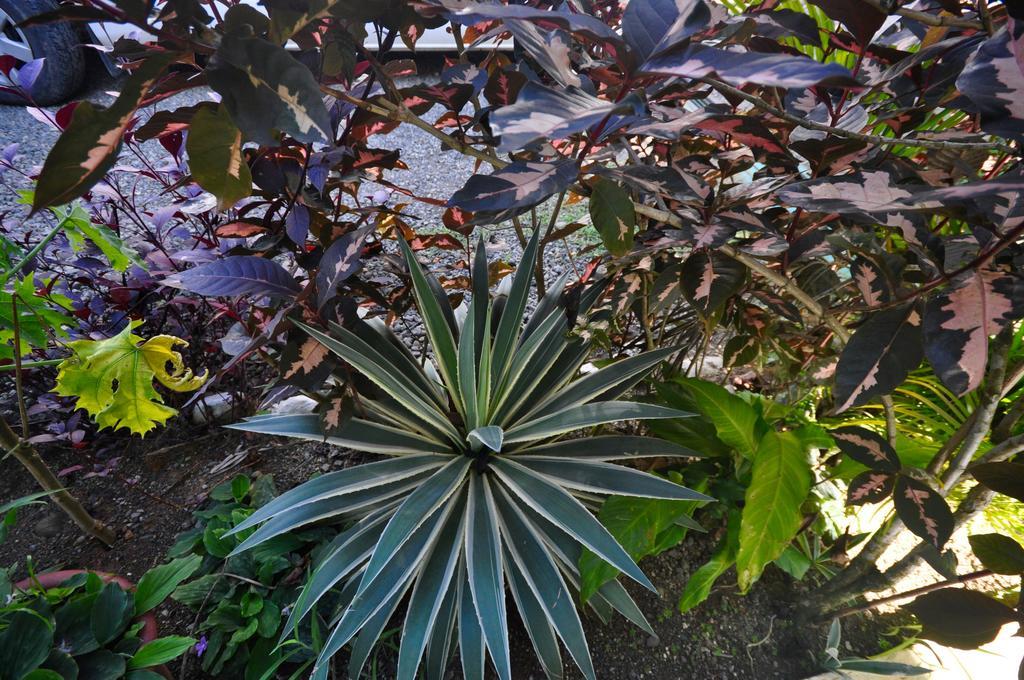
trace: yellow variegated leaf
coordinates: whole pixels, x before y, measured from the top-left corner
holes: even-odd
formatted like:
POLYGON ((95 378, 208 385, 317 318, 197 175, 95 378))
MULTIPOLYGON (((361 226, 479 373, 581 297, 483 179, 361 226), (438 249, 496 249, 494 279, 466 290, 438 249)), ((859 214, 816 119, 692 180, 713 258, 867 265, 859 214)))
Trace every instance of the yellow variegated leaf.
POLYGON ((153 383, 154 379, 169 389, 181 392, 195 390, 206 381, 206 374, 196 375, 184 366, 181 354, 175 350, 175 346, 187 346, 187 342, 173 336, 161 335, 145 340, 131 331, 142 322, 131 322, 118 336, 101 341, 81 340, 68 343, 74 354, 60 364, 55 391, 58 395, 76 397, 78 407, 86 410, 101 427, 127 428, 133 433, 143 435, 176 414, 176 410, 164 404, 153 383))

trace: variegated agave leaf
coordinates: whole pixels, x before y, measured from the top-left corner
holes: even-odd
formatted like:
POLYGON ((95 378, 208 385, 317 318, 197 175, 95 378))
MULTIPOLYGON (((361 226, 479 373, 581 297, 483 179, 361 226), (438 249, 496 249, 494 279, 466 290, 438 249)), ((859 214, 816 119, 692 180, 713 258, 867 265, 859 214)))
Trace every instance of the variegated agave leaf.
MULTIPOLYGON (((576 605, 581 580, 578 562, 585 548, 649 589, 654 586, 591 511, 596 500, 608 494, 709 502, 710 498, 663 479, 613 462, 636 457, 696 455, 693 451, 656 438, 613 436, 565 439, 573 431, 628 419, 671 418, 690 414, 659 406, 615 400, 678 348, 666 348, 621 360, 580 378, 579 369, 588 355, 586 343, 569 335, 568 315, 559 303, 564 281, 557 283, 522 324, 539 242, 535 233, 497 313, 487 287, 487 262, 481 243, 474 262, 474 299, 462 325, 453 322, 447 297, 435 294, 431 281, 403 242, 418 307, 436 363, 421 363, 385 329, 358 321, 351 330, 334 324, 328 333, 299 323, 313 340, 364 374, 387 398, 357 400, 361 409, 329 429, 318 415, 257 416, 233 427, 243 430, 318 440, 389 456, 386 460, 332 472, 305 483, 265 505, 233 530, 252 532, 238 548, 243 551, 283 533, 318 521, 348 524, 321 557, 289 618, 287 636, 332 589, 341 589, 343 601, 313 672, 315 678, 326 678, 329 658, 351 644, 349 675, 358 678, 376 640, 401 602, 407 602, 397 672, 399 680, 413 680, 422 668, 428 678, 442 678, 452 648, 458 646, 465 678, 483 679, 487 656, 502 680, 512 679, 505 591, 508 586, 543 666, 553 676, 561 675, 559 640, 586 677, 596 677, 576 605)), ((614 610, 648 631, 651 627, 618 581, 610 581, 586 602, 604 617, 614 610)), ((578 297, 578 313, 585 315, 598 296, 588 291, 578 297)))

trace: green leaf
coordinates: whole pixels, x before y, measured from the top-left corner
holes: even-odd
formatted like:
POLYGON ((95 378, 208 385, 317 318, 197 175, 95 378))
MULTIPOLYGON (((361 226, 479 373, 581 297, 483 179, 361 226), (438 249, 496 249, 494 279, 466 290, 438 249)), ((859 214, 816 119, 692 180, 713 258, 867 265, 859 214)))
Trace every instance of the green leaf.
POLYGON ((717 384, 694 378, 681 378, 675 380, 687 389, 693 398, 696 406, 705 417, 712 421, 719 439, 736 450, 746 458, 752 460, 767 429, 766 425, 751 405, 717 384))
POLYGON ((810 490, 813 478, 801 443, 789 432, 769 432, 762 440, 757 450, 751 474, 751 482, 746 492, 741 524, 739 548, 736 559, 740 592, 746 592, 759 577, 765 565, 779 557, 799 529, 802 519, 801 507, 810 490))
POLYGON ((125 631, 134 614, 134 598, 132 594, 124 590, 115 582, 109 582, 104 587, 94 602, 91 615, 91 625, 93 634, 99 644, 103 646, 113 641, 125 631))
POLYGON ((191 555, 173 561, 167 564, 156 567, 145 573, 139 581, 135 593, 135 616, 139 616, 149 611, 160 604, 182 583, 198 570, 202 563, 202 557, 198 555, 191 555))
POLYGON ((707 599, 716 580, 730 568, 735 563, 739 544, 739 535, 740 521, 736 513, 730 512, 727 533, 718 546, 709 561, 694 572, 689 578, 678 603, 680 613, 686 613, 703 602, 707 599))
POLYGON ((170 636, 159 638, 143 645, 131 658, 128 662, 128 669, 131 670, 150 667, 164 664, 176 658, 184 653, 196 643, 195 639, 182 636, 170 636))
POLYGON ((218 92, 231 118, 247 138, 268 146, 278 145, 275 130, 290 135, 300 142, 328 142, 334 137, 329 116, 316 80, 310 70, 280 46, 259 38, 229 34, 224 37, 206 72, 210 87, 218 92))
POLYGON ((171 53, 149 55, 124 83, 115 102, 107 108, 98 108, 88 101, 81 102, 76 108, 70 122, 48 154, 37 184, 32 207, 33 214, 46 207, 64 204, 86 193, 114 164, 121 147, 123 135, 134 118, 136 110, 154 83, 175 56, 171 53))
POLYGON ((223 104, 215 108, 203 107, 196 113, 191 122, 186 143, 190 172, 197 183, 218 198, 218 210, 225 210, 231 207, 238 201, 250 195, 252 188, 252 179, 249 167, 242 152, 242 135, 223 104))
POLYGON ((633 246, 636 219, 633 201, 628 190, 621 185, 604 178, 599 178, 593 183, 589 206, 590 217, 605 246, 612 255, 621 256, 629 252, 633 246))
POLYGON ((20 680, 65 680, 61 674, 49 669, 44 669, 38 668, 26 675, 20 680))
POLYGON ((75 204, 69 208, 53 208, 54 215, 65 225, 65 233, 76 252, 86 240, 92 242, 103 254, 114 269, 120 272, 126 271, 131 264, 146 270, 145 263, 132 248, 126 245, 117 234, 105 225, 94 223, 88 213, 79 205, 75 204))
POLYGON ((7 627, 0 635, 0 667, 6 677, 21 678, 43 663, 49 655, 53 639, 53 631, 48 621, 37 613, 26 610, 18 610, 9 617, 7 627))
POLYGON ((196 376, 184 366, 181 354, 173 349, 178 345, 188 345, 185 341, 170 335, 159 335, 146 340, 133 334, 132 330, 143 322, 133 320, 117 336, 104 340, 78 340, 68 343, 74 354, 61 363, 54 391, 59 395, 77 397, 76 406, 89 412, 100 427, 127 428, 134 433, 143 435, 175 414, 176 410, 163 404, 163 399, 153 386, 154 379, 171 390, 182 392, 195 390, 205 382, 206 374, 196 376))
POLYGON ((995 573, 1018 576, 1024 573, 1024 548, 1016 541, 1008 536, 992 533, 987 534, 978 534, 969 536, 969 541, 975 555, 985 567, 995 573))
MULTIPOLYGON (((685 535, 686 529, 675 524, 678 518, 692 513, 699 503, 691 501, 679 501, 621 496, 610 496, 602 505, 597 517, 635 561, 677 544, 685 535)), ((585 602, 604 584, 615 578, 619 571, 590 551, 584 551, 579 562, 581 577, 580 599, 585 602)))
POLYGON ((75 656, 79 671, 79 678, 93 680, 116 680, 124 676, 126 669, 125 657, 106 649, 98 649, 82 656, 75 656))

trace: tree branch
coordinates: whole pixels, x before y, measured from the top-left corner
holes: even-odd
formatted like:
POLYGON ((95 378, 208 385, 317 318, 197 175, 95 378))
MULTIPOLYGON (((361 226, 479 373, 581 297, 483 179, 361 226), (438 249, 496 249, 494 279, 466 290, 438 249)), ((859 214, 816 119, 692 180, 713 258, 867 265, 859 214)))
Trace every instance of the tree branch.
POLYGON ((870 5, 880 12, 887 15, 894 13, 903 17, 921 22, 930 26, 944 26, 985 30, 985 26, 981 22, 945 14, 937 15, 900 7, 893 11, 884 6, 880 0, 864 0, 865 4, 870 5))
MULTIPOLYGON (((720 252, 742 263, 753 271, 791 294, 815 319, 819 320, 829 327, 840 341, 844 343, 849 339, 849 332, 840 322, 829 314, 820 303, 799 287, 795 281, 783 274, 769 267, 758 259, 743 252, 728 244, 717 247, 720 252)), ((644 205, 638 204, 634 206, 636 213, 655 220, 678 227, 683 226, 683 220, 671 212, 644 205)))

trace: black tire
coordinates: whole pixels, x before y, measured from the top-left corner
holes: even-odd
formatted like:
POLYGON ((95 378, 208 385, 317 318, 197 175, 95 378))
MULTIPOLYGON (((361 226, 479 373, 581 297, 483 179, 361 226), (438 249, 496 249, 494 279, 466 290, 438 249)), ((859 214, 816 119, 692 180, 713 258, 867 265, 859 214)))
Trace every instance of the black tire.
MULTIPOLYGON (((80 87, 84 79, 85 69, 85 57, 79 36, 74 27, 66 22, 32 26, 21 30, 32 51, 33 58, 45 58, 43 69, 33 88, 33 99, 36 104, 47 105, 60 103, 70 98, 80 87)), ((31 17, 57 8, 57 3, 52 0, 0 0, 0 9, 16 22, 21 22, 31 17)), ((0 92, 0 103, 13 104, 26 104, 22 98, 13 94, 0 92)))

